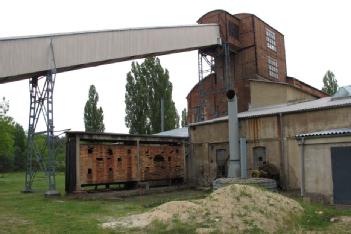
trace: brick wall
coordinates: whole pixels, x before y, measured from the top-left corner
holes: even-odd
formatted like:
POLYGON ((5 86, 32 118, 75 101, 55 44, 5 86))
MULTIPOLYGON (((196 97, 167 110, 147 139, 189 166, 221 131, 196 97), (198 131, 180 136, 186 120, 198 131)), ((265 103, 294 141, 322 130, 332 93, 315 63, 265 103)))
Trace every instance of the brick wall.
POLYGON ((129 145, 109 144, 81 144, 79 157, 80 163, 80 184, 100 184, 135 181, 169 180, 177 178, 184 178, 184 154, 182 145, 156 144, 140 144, 140 149, 139 153, 140 163, 138 166, 138 153, 136 144, 129 145))
MULTIPOLYGON (((238 111, 240 112, 248 110, 251 100, 250 80, 268 80, 274 82, 287 82, 316 97, 322 97, 324 93, 316 89, 301 82, 294 81, 287 79, 286 58, 285 53, 284 36, 278 31, 253 14, 240 14, 232 15, 225 11, 217 10, 206 14, 199 19, 197 23, 215 23, 219 24, 222 38, 231 45, 232 51, 230 58, 230 75, 229 79, 237 94, 238 102, 238 111), (228 28, 229 22, 234 22, 239 28, 239 37, 238 41, 234 41, 228 38, 228 28), (266 31, 267 29, 274 33, 275 37, 275 49, 269 48, 267 45, 266 31), (270 58, 277 62, 277 77, 270 76, 268 61, 270 58)), ((215 74, 211 74, 193 88, 187 96, 188 106, 188 122, 191 123, 215 118, 227 115, 227 109, 226 90, 230 88, 225 86, 224 77, 224 53, 219 47, 206 53, 213 55, 215 59, 215 74), (200 114, 202 118, 198 118, 200 114)))

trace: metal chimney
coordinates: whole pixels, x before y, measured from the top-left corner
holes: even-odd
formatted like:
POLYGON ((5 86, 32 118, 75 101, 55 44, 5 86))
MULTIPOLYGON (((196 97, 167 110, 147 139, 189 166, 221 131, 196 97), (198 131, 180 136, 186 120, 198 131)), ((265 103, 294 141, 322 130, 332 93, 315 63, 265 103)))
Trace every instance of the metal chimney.
POLYGON ((239 137, 239 125, 237 113, 237 98, 234 90, 228 90, 227 92, 228 104, 228 120, 229 142, 229 150, 230 154, 228 166, 228 173, 227 177, 230 178, 236 178, 240 177, 241 172, 240 164, 240 160, 239 137))

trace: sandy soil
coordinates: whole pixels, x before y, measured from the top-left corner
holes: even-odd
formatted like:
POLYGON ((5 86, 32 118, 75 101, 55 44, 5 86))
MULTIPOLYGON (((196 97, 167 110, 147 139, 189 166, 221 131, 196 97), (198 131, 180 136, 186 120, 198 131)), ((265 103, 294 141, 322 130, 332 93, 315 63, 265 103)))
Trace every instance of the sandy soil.
POLYGON ((199 227, 208 227, 198 229, 198 233, 204 233, 216 230, 223 232, 244 232, 248 230, 260 229, 269 232, 273 232, 282 227, 290 219, 291 215, 298 215, 302 213, 303 209, 297 202, 281 195, 263 190, 259 188, 243 185, 233 184, 217 190, 204 199, 192 201, 174 201, 163 204, 145 213, 124 217, 102 224, 102 228, 147 228, 153 221, 158 220, 170 225, 172 225, 172 220, 176 218, 185 223, 189 222, 198 224, 199 227))

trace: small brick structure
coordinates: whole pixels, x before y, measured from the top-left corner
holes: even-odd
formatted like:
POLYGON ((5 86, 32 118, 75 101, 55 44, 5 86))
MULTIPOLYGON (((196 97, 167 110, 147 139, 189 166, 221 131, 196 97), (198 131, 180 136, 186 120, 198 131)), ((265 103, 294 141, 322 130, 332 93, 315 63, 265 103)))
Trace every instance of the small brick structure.
POLYGON ((122 184, 134 187, 139 184, 148 187, 150 184, 165 185, 183 182, 185 177, 185 170, 186 138, 179 137, 115 134, 76 132, 66 132, 67 141, 66 146, 66 192, 69 193, 82 191, 93 186, 104 185, 108 188, 112 184, 122 184))

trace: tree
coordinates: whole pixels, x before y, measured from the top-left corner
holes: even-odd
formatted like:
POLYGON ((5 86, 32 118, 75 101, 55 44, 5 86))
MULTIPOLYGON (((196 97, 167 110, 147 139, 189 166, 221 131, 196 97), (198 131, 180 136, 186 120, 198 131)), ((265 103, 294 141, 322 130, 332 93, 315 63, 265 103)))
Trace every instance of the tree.
POLYGON ((187 111, 185 107, 182 111, 181 116, 181 127, 186 127, 188 125, 187 120, 187 111))
POLYGON ((11 171, 14 169, 24 169, 25 162, 26 158, 25 159, 26 143, 26 136, 22 127, 22 126, 15 122, 12 118, 7 116, 2 116, 4 117, 0 117, 0 172, 7 171, 11 171))
POLYGON ((334 73, 329 70, 328 70, 324 76, 323 78, 323 82, 324 86, 323 86, 322 90, 330 95, 331 95, 335 94, 338 88, 337 80, 336 79, 334 73))
POLYGON ((14 160, 13 158, 14 164, 14 170, 24 170, 26 167, 26 136, 23 127, 17 123, 15 124, 14 143, 14 160))
POLYGON ((126 125, 129 129, 129 133, 134 134, 153 134, 161 131, 161 99, 164 99, 164 129, 168 130, 180 127, 179 126, 179 116, 175 107, 175 104, 172 99, 172 84, 169 80, 169 73, 167 69, 163 69, 158 58, 154 57, 150 57, 145 59, 143 63, 133 62, 131 67, 131 71, 127 73, 127 79, 125 99, 126 109, 126 114, 125 121, 126 125))
POLYGON ((91 85, 89 91, 89 96, 84 109, 84 117, 85 131, 90 132, 104 132, 105 129, 103 121, 104 116, 103 115, 103 111, 101 107, 97 108, 97 102, 99 101, 99 97, 95 87, 94 85, 91 85))

